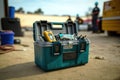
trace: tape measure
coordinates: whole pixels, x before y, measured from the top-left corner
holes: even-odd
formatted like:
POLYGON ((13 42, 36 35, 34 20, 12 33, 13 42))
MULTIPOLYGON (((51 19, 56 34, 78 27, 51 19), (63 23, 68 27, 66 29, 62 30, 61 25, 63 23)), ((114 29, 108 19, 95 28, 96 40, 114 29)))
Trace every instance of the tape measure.
POLYGON ((44 35, 45 39, 49 42, 55 42, 56 40, 56 39, 53 33, 51 32, 53 31, 48 30, 46 31, 44 31, 44 35))

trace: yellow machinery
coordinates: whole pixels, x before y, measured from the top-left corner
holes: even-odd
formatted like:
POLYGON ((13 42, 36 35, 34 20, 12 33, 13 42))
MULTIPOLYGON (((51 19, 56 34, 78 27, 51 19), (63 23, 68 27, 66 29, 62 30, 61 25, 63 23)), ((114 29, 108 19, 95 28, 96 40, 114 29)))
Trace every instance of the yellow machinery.
POLYGON ((102 29, 108 32, 108 35, 119 34, 120 34, 120 0, 109 0, 111 1, 104 2, 103 14, 102 25, 102 29))

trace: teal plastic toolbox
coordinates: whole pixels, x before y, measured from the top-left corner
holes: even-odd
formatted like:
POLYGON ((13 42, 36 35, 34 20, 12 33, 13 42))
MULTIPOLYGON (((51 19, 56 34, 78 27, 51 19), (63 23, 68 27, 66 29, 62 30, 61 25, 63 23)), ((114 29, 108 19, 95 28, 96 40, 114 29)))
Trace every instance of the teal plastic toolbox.
POLYGON ((59 22, 55 22, 39 21, 35 21, 33 25, 33 30, 34 46, 35 60, 35 64, 41 68, 42 69, 46 71, 57 69, 68 67, 79 65, 85 64, 88 63, 89 49, 89 40, 84 36, 78 36, 77 28, 76 23, 70 22, 63 23, 59 22), (47 30, 51 30, 54 34, 56 37, 57 41, 53 42, 47 42, 44 37, 43 32, 43 31, 47 30), (74 35, 75 37, 75 39, 68 40, 64 39, 61 40, 59 34, 65 34, 74 35))

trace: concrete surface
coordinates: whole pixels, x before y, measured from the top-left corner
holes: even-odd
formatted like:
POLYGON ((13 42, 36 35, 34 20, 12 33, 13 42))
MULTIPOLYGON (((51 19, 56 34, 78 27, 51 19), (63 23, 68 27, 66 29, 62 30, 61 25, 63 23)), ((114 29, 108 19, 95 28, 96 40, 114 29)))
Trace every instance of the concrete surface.
POLYGON ((120 80, 120 38, 118 37, 109 37, 105 34, 93 34, 90 32, 80 32, 79 34, 87 35, 91 42, 90 44, 90 48, 89 63, 83 66, 79 66, 63 69, 47 72, 42 71, 42 70, 35 65, 34 60, 34 50, 33 43, 32 32, 25 32, 25 37, 16 37, 17 39, 21 39, 22 44, 24 44, 25 45, 15 45, 15 48, 20 51, 13 51, 8 53, 2 54, 0 54, 0 80, 120 80), (97 57, 104 58, 104 59, 95 58, 97 57), (26 45, 28 45, 28 47, 23 46, 26 45))

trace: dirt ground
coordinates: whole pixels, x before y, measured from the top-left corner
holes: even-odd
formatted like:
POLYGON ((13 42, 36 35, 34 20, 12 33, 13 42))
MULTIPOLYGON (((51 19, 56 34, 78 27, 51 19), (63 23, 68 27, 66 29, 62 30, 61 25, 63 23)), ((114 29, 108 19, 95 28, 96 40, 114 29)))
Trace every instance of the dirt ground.
POLYGON ((88 64, 87 64, 83 66, 70 67, 70 68, 63 69, 47 72, 42 71, 40 68, 35 65, 34 60, 34 50, 33 43, 32 32, 25 32, 25 37, 16 37, 14 38, 21 39, 21 45, 15 45, 15 48, 19 50, 20 51, 13 51, 8 53, 2 54, 0 54, 0 80, 120 80, 120 38, 118 37, 109 37, 105 34, 93 34, 90 32, 80 32, 79 34, 87 35, 87 36, 90 40, 90 49, 89 60, 88 64), (102 56, 102 59, 98 59, 99 57, 101 58, 102 56), (27 45, 29 46, 26 46, 27 45))

